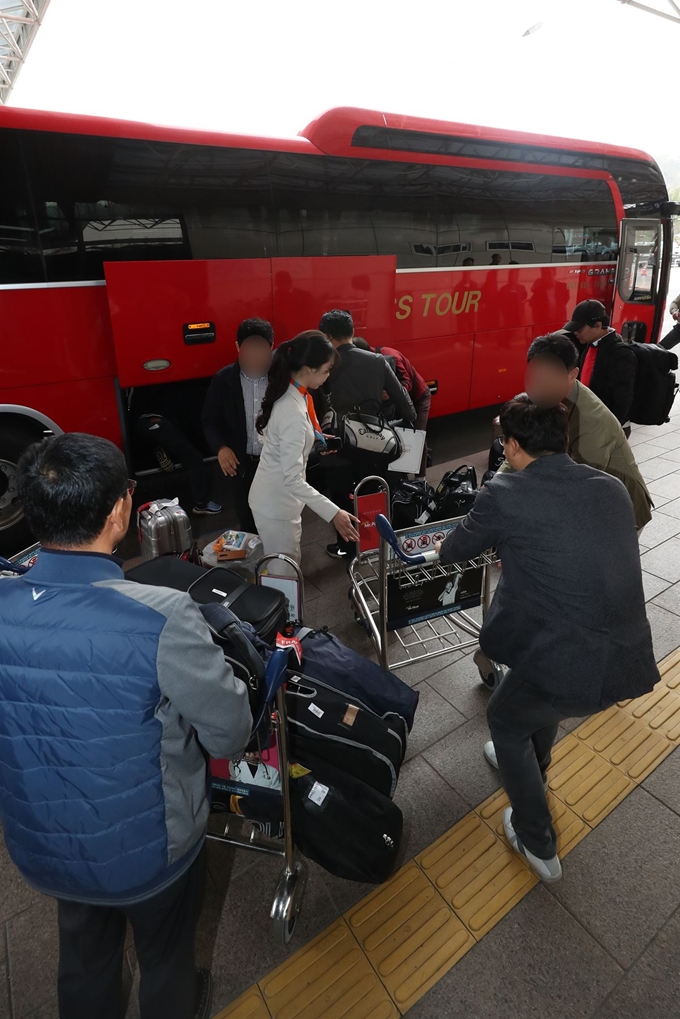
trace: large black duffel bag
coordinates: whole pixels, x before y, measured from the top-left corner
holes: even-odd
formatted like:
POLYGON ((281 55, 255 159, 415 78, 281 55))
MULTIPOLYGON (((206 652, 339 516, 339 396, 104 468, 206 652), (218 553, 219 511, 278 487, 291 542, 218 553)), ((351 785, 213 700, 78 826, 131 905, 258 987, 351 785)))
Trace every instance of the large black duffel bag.
POLYGON ((126 578, 143 584, 168 587, 188 592, 198 604, 216 602, 228 607, 239 619, 251 624, 262 639, 269 645, 273 643, 279 630, 286 625, 287 605, 285 595, 274 589, 253 584, 229 569, 218 567, 207 569, 171 556, 161 556, 133 568, 126 573, 126 578))
POLYGON ((358 698, 351 697, 319 681, 303 676, 290 675, 286 689, 286 702, 291 760, 305 760, 310 753, 316 759, 327 761, 345 773, 361 779, 391 799, 396 789, 397 780, 406 749, 407 727, 402 717, 396 714, 380 717, 358 698))
POLYGON ((298 762, 311 771, 290 780, 293 840, 302 853, 336 876, 365 883, 381 883, 389 877, 396 865, 403 827, 403 817, 400 809, 390 799, 359 779, 343 772, 326 762, 309 758, 298 762))
POLYGON ((651 344, 634 342, 632 346, 636 356, 637 364, 633 402, 630 412, 630 420, 636 424, 660 425, 669 420, 670 413, 678 388, 674 372, 678 367, 678 358, 676 354, 656 344, 651 344))

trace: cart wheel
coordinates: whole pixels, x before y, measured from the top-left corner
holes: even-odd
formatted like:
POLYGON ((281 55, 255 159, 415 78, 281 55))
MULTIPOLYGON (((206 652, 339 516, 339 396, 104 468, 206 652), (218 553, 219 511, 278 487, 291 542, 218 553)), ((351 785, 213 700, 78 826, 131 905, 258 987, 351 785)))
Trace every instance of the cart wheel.
POLYGON ((478 668, 482 683, 488 690, 493 691, 499 686, 505 674, 503 667, 489 659, 482 653, 476 652, 473 659, 478 668))
POLYGON ((281 944, 286 945, 291 941, 301 909, 307 880, 307 869, 305 864, 298 860, 294 864, 292 869, 286 866, 282 872, 278 883, 271 911, 275 936, 281 944))

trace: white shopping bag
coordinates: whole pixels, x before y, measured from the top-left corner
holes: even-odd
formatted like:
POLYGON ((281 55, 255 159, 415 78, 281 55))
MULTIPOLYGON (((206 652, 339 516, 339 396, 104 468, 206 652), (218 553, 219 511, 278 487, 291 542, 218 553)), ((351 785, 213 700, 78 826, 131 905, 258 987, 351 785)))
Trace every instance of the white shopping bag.
POLYGON ((398 434, 402 445, 402 452, 401 456, 389 464, 388 470, 405 473, 419 473, 426 437, 426 432, 422 430, 416 430, 409 428, 395 427, 394 431, 398 434))

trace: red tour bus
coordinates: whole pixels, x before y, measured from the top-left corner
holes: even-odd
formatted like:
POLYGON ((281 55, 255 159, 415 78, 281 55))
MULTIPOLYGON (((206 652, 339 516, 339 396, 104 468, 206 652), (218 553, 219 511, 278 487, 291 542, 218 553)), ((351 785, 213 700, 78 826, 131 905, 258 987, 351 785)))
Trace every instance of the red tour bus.
POLYGON ((29 538, 16 496, 16 461, 24 448, 47 431, 81 430, 108 437, 124 448, 137 474, 152 466, 134 444, 134 417, 160 399, 171 399, 177 422, 200 443, 200 405, 210 375, 233 358, 236 325, 254 314, 272 321, 278 342, 316 324, 322 312, 337 305, 352 310, 358 331, 375 344, 398 345, 432 385, 434 416, 498 403, 521 389, 526 349, 534 336, 563 325, 576 302, 594 296, 612 310, 614 326, 626 337, 657 340, 672 253, 671 208, 660 169, 648 154, 618 147, 345 108, 328 111, 292 140, 246 137, 0 107, 0 322, 0 552, 14 552, 29 538))

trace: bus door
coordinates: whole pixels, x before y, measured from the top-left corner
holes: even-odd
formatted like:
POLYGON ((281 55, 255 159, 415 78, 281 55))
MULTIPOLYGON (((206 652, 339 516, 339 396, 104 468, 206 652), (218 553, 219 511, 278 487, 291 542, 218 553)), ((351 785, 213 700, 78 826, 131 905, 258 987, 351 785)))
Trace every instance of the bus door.
POLYGON ((104 267, 119 381, 121 388, 138 387, 207 377, 236 359, 236 330, 242 319, 254 317, 272 320, 271 259, 220 259, 208 260, 105 263, 104 267))
POLYGON ((622 220, 620 250, 617 271, 612 320, 612 326, 622 335, 623 339, 640 342, 657 342, 668 276, 667 269, 670 254, 665 250, 664 221, 657 219, 631 219, 622 220))

